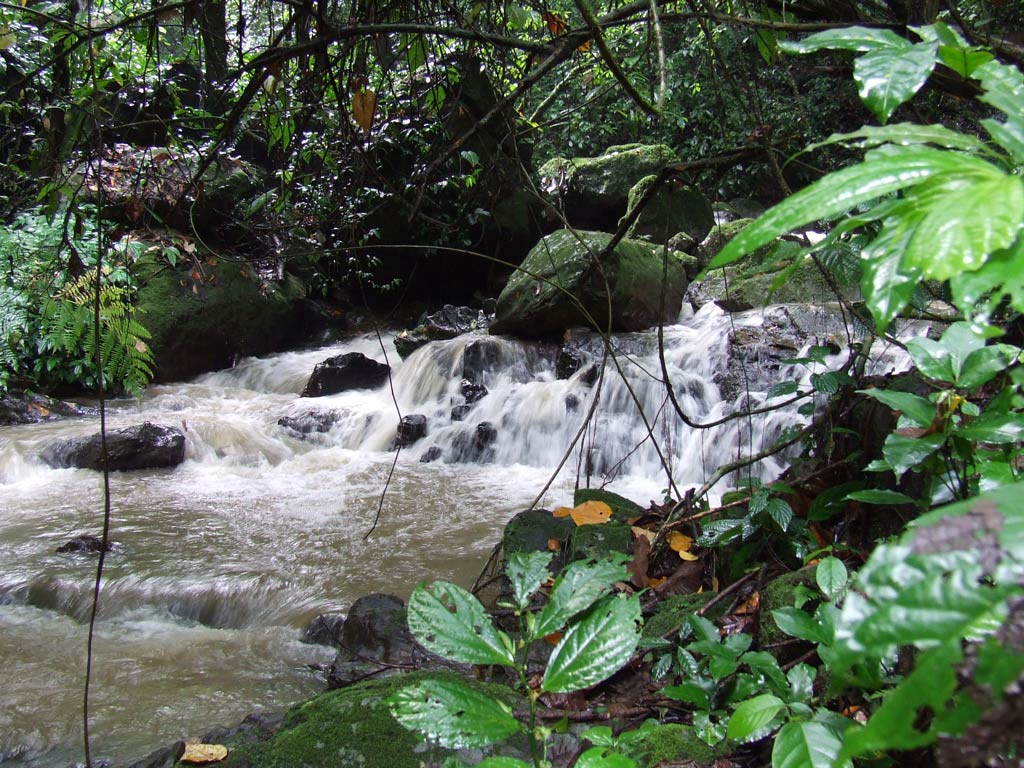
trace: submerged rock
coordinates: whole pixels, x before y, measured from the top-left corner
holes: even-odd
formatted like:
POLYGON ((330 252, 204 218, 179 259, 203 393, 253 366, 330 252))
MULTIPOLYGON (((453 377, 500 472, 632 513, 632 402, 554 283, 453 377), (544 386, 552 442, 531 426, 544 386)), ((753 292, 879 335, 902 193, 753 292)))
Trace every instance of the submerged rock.
POLYGON ((498 299, 495 318, 489 331, 496 334, 509 334, 532 338, 561 334, 567 328, 596 323, 598 331, 610 327, 618 331, 640 331, 662 322, 675 322, 688 281, 678 255, 668 254, 668 282, 663 291, 663 249, 641 241, 623 240, 599 263, 595 260, 609 244, 612 236, 599 232, 578 232, 559 230, 543 239, 528 255, 520 270, 513 274, 498 299), (580 306, 591 316, 592 321, 581 311, 580 306))
POLYGON ((480 422, 472 432, 460 432, 452 442, 451 455, 451 461, 456 462, 479 463, 488 463, 494 460, 495 452, 493 446, 497 438, 497 429, 491 422, 480 422))
MULTIPOLYGON (((106 436, 108 460, 107 467, 113 471, 119 471, 171 467, 178 465, 185 459, 185 436, 180 429, 146 422, 140 425, 108 431, 106 436)), ((52 443, 43 450, 41 457, 50 466, 58 468, 84 468, 98 470, 103 470, 103 454, 100 433, 87 437, 62 440, 52 443)))
POLYGON ((338 411, 320 411, 310 410, 301 414, 281 417, 278 421, 278 425, 290 430, 301 436, 305 436, 315 433, 327 433, 338 421, 343 414, 338 411))
POLYGON ((80 534, 54 550, 58 553, 98 553, 102 551, 110 551, 114 548, 112 543, 110 542, 104 547, 102 539, 92 534, 80 534))
POLYGON ((309 644, 331 646, 339 650, 342 631, 345 620, 345 615, 341 613, 328 613, 316 616, 307 627, 302 635, 301 642, 309 644))
POLYGON ((465 399, 467 404, 471 404, 477 402, 485 397, 489 392, 488 388, 482 384, 474 383, 467 379, 463 379, 460 388, 462 394, 465 399))
POLYGON ((402 417, 397 430, 397 433, 391 444, 390 450, 407 447, 411 445, 427 435, 427 416, 420 414, 412 414, 402 417))
POLYGON ((31 424, 72 417, 93 416, 98 413, 95 408, 81 406, 68 402, 54 399, 40 394, 21 391, 8 391, 0 393, 0 426, 20 424, 31 424))
POLYGON ((373 389, 383 384, 388 378, 390 367, 386 364, 375 361, 358 352, 352 352, 326 359, 316 366, 302 393, 302 397, 321 397, 352 389, 373 389))
POLYGON ((463 354, 463 378, 473 384, 482 385, 484 376, 498 368, 502 361, 502 357, 500 344, 496 339, 485 338, 475 340, 466 345, 463 354))
POLYGON ((486 328, 489 320, 483 311, 468 307, 458 307, 446 304, 442 309, 428 316, 413 329, 402 331, 394 340, 395 347, 400 357, 404 359, 415 350, 431 341, 451 339, 474 330, 486 328))

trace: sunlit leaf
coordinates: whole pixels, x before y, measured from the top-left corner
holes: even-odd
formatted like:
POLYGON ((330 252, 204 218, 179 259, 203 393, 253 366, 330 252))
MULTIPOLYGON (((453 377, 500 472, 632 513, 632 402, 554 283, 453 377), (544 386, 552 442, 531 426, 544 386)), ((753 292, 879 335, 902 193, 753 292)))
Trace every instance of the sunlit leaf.
POLYGON ((591 564, 577 561, 567 566, 556 580, 549 597, 549 602, 537 616, 534 628, 535 636, 543 636, 559 630, 575 615, 585 610, 611 590, 613 584, 628 578, 628 572, 622 564, 605 561, 591 564))
POLYGON ((885 123, 895 109, 908 100, 923 86, 934 68, 937 56, 937 44, 933 42, 923 42, 903 49, 886 47, 868 51, 857 59, 854 66, 854 79, 859 88, 859 95, 869 109, 873 111, 880 122, 885 123))
POLYGON ((883 28, 848 27, 828 30, 813 34, 801 40, 780 42, 780 48, 787 53, 804 54, 824 49, 863 52, 884 49, 902 50, 910 46, 909 42, 891 30, 883 28))

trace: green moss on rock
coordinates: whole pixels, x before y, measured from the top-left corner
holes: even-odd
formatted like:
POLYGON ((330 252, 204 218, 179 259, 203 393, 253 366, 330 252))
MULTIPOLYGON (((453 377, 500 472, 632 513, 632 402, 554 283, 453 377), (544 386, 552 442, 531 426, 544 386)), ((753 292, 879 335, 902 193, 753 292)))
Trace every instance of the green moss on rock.
MULTIPOLYGON (((656 604, 654 614, 645 621, 642 632, 643 638, 654 638, 665 637, 675 632, 686 622, 687 618, 706 605, 716 593, 710 592, 702 592, 685 595, 670 595, 656 604)), ((712 620, 719 617, 713 612, 706 617, 712 620)), ((725 606, 720 610, 724 611, 725 606)))
POLYGON ((725 740, 714 746, 710 746, 700 738, 692 726, 684 724, 673 723, 662 725, 654 730, 645 738, 624 747, 623 751, 630 757, 637 761, 639 768, 653 768, 664 765, 711 765, 715 759, 729 755, 735 751, 737 745, 729 740, 725 740))
POLYGON ((815 577, 816 565, 805 567, 795 571, 785 573, 770 581, 761 591, 759 636, 762 648, 791 638, 779 629, 772 615, 772 611, 781 608, 795 606, 798 587, 809 588, 816 593, 818 589, 815 577))
POLYGON ((638 504, 620 495, 602 489, 592 488, 579 488, 575 491, 573 502, 575 507, 588 501, 598 501, 606 503, 613 511, 612 521, 624 523, 641 516, 645 513, 645 509, 638 504))
MULTIPOLYGON (((645 238, 663 244, 681 232, 699 243, 706 237, 714 225, 714 216, 711 203, 707 197, 693 187, 672 183, 663 185, 645 206, 627 233, 630 238, 645 238)), ((635 209, 657 179, 655 174, 642 179, 629 190, 626 216, 635 209)))
POLYGON ((606 559, 614 553, 630 553, 632 549, 632 534, 631 527, 625 523, 609 522, 605 524, 582 525, 576 528, 573 533, 572 540, 572 555, 575 560, 589 559, 598 560, 606 559))
POLYGON ((294 341, 302 329, 296 318, 296 302, 304 293, 298 280, 288 279, 278 285, 259 284, 250 266, 210 256, 204 260, 200 281, 194 275, 159 261, 151 255, 146 255, 135 265, 140 285, 136 300, 142 322, 152 334, 151 344, 156 360, 155 381, 178 380, 231 365, 236 357, 265 354, 294 341))
POLYGON ((491 325, 491 332, 533 337, 556 335, 570 327, 592 324, 580 307, 593 319, 599 329, 607 328, 610 319, 613 330, 636 331, 651 327, 660 321, 673 321, 678 315, 687 281, 683 266, 676 254, 670 254, 664 307, 662 311, 663 262, 661 248, 641 241, 622 240, 599 265, 594 257, 604 251, 612 238, 607 233, 560 230, 546 237, 532 249, 519 270, 512 276, 498 298, 495 319, 491 325))

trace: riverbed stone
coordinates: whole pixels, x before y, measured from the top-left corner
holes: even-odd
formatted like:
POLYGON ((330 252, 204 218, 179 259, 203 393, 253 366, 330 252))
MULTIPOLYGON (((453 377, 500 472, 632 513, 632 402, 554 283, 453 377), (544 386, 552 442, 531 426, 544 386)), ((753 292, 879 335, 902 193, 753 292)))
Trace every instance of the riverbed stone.
MULTIPOLYGON (((643 238, 659 244, 665 244, 680 232, 693 241, 700 242, 705 238, 715 223, 711 202, 701 191, 689 186, 670 182, 663 184, 647 203, 627 232, 627 236, 634 239, 643 238)), ((634 211, 657 180, 657 175, 650 175, 642 179, 629 190, 627 216, 634 211)))
POLYGON ((98 553, 102 551, 110 552, 113 548, 112 542, 107 542, 105 548, 101 538, 91 534, 80 534, 62 545, 56 548, 56 553, 98 553))
POLYGON ((386 382, 390 371, 390 366, 380 363, 356 351, 329 358, 316 365, 302 393, 302 397, 317 397, 326 396, 353 389, 374 389, 386 382))
MULTIPOLYGON (((145 422, 143 424, 108 431, 106 436, 108 460, 107 467, 113 471, 122 471, 172 467, 181 463, 185 456, 185 436, 181 429, 145 422)), ((96 470, 103 470, 103 457, 101 437, 98 433, 88 437, 59 440, 45 447, 41 455, 44 462, 55 468, 84 468, 96 470)))
POLYGON ((97 409, 56 399, 37 393, 20 390, 0 391, 0 426, 41 423, 67 418, 94 416, 98 414, 97 409))
POLYGON ((463 379, 460 386, 460 390, 467 404, 471 404, 477 402, 485 397, 490 392, 484 384, 474 383, 467 379, 463 379))
POLYGON ((493 446, 497 439, 497 428, 490 422, 481 422, 471 431, 463 431, 457 434, 453 440, 450 452, 450 461, 455 462, 478 463, 488 463, 494 461, 495 451, 493 446))
POLYGON ((463 356, 463 379, 475 385, 482 385, 485 376, 498 368, 502 360, 502 352, 500 344, 495 338, 480 338, 468 343, 464 349, 463 356))
POLYGON ((390 450, 407 447, 411 445, 426 436, 427 432, 427 417, 422 414, 411 414, 402 417, 398 426, 396 435, 391 444, 390 450))
POLYGON ((404 359, 421 346, 433 341, 450 339, 471 331, 486 328, 488 324, 488 316, 479 309, 461 306, 445 305, 442 309, 425 317, 420 324, 409 330, 404 330, 395 337, 394 344, 399 356, 404 359))
POLYGON ((327 433, 339 420, 343 416, 342 412, 334 410, 319 411, 315 410, 308 410, 300 414, 281 417, 278 421, 278 425, 284 427, 302 437, 317 433, 327 433))
POLYGON ((345 620, 345 614, 338 612, 317 615, 307 626, 301 638, 301 642, 309 644, 330 646, 340 650, 340 641, 345 620))
POLYGON ((490 327, 491 333, 515 335, 530 338, 560 335, 570 327, 592 324, 576 303, 591 316, 599 331, 609 327, 617 331, 640 331, 662 322, 673 322, 678 315, 687 283, 683 266, 677 254, 668 254, 668 281, 663 290, 663 249, 643 241, 623 240, 598 264, 594 258, 604 252, 611 239, 607 233, 562 230, 549 234, 530 252, 519 271, 513 274, 498 299, 495 318, 490 327))

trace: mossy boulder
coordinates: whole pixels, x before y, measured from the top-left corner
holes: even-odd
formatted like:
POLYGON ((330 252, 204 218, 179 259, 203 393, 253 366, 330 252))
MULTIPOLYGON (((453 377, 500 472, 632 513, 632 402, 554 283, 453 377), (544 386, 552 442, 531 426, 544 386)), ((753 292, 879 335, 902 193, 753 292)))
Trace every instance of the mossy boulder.
POLYGON ((616 553, 630 554, 632 550, 633 537, 631 527, 625 523, 608 522, 604 524, 592 524, 578 526, 573 532, 571 543, 572 556, 574 560, 602 560, 611 558, 616 553))
MULTIPOLYGON (((689 616, 693 615, 702 608, 716 595, 712 592, 702 592, 684 595, 669 595, 655 604, 654 613, 645 621, 642 632, 643 637, 649 639, 666 637, 678 631, 686 622, 689 616)), ((727 606, 722 605, 719 611, 705 617, 711 619, 718 618, 727 606)))
MULTIPOLYGON (((790 572, 784 573, 770 581, 761 591, 759 637, 762 648, 791 639, 779 628, 772 615, 773 610, 791 607, 797 604, 799 592, 809 592, 812 596, 820 593, 816 580, 816 564, 790 572)), ((813 604, 809 606, 805 604, 804 608, 813 610, 813 604)))
POLYGON ((712 768, 718 758, 722 758, 735 752, 737 744, 730 740, 724 740, 710 747, 700 736, 692 725, 676 723, 670 723, 657 726, 642 739, 624 744, 621 748, 624 754, 637 762, 639 768, 656 768, 660 766, 687 766, 691 768, 712 768))
POLYGON ((627 523, 643 515, 646 511, 640 505, 622 496, 603 489, 593 488, 577 488, 574 494, 573 503, 575 507, 589 501, 599 501, 608 505, 613 511, 612 522, 627 523))
MULTIPOLYGON (((703 241, 714 225, 714 215, 711 203, 704 194, 692 187, 674 183, 663 184, 646 204, 626 235, 635 239, 644 238, 660 244, 665 244, 674 236, 682 233, 698 242, 703 241)), ((650 175, 642 179, 630 189, 628 196, 627 216, 634 211, 657 180, 657 175, 650 175)))
POLYGON ((555 196, 571 226, 587 229, 614 231, 618 221, 626 212, 630 190, 644 177, 657 173, 667 164, 679 162, 679 158, 671 148, 665 145, 628 144, 610 147, 597 157, 554 158, 543 165, 538 172, 543 188, 555 196))
POLYGON ((228 367, 239 357, 266 354, 296 342, 305 331, 299 301, 303 293, 302 285, 292 278, 276 283, 261 280, 250 265, 207 255, 190 271, 175 268, 146 253, 137 264, 136 271, 140 286, 136 297, 139 319, 152 335, 150 342, 156 361, 154 380, 159 382, 185 379, 207 371, 228 367))
POLYGON ((498 700, 513 702, 516 695, 505 686, 481 683, 448 673, 436 672, 415 672, 385 679, 364 682, 340 690, 330 691, 292 708, 286 716, 279 730, 267 741, 242 745, 232 750, 223 765, 235 768, 334 768, 341 765, 357 768, 420 768, 424 765, 440 765, 455 752, 424 744, 413 732, 406 729, 395 720, 386 703, 387 698, 403 687, 427 676, 461 681, 498 700))
POLYGON ((536 338, 559 335, 569 327, 596 324, 598 329, 606 329, 610 323, 614 331, 640 331, 661 322, 673 322, 678 315, 688 280, 677 255, 670 254, 662 307, 663 281, 663 249, 642 241, 623 240, 599 263, 596 259, 610 243, 611 235, 599 232, 579 232, 563 229, 549 235, 533 248, 518 271, 513 274, 498 299, 495 318, 490 327, 492 333, 536 338), (592 322, 581 311, 580 306, 591 316, 592 322))

